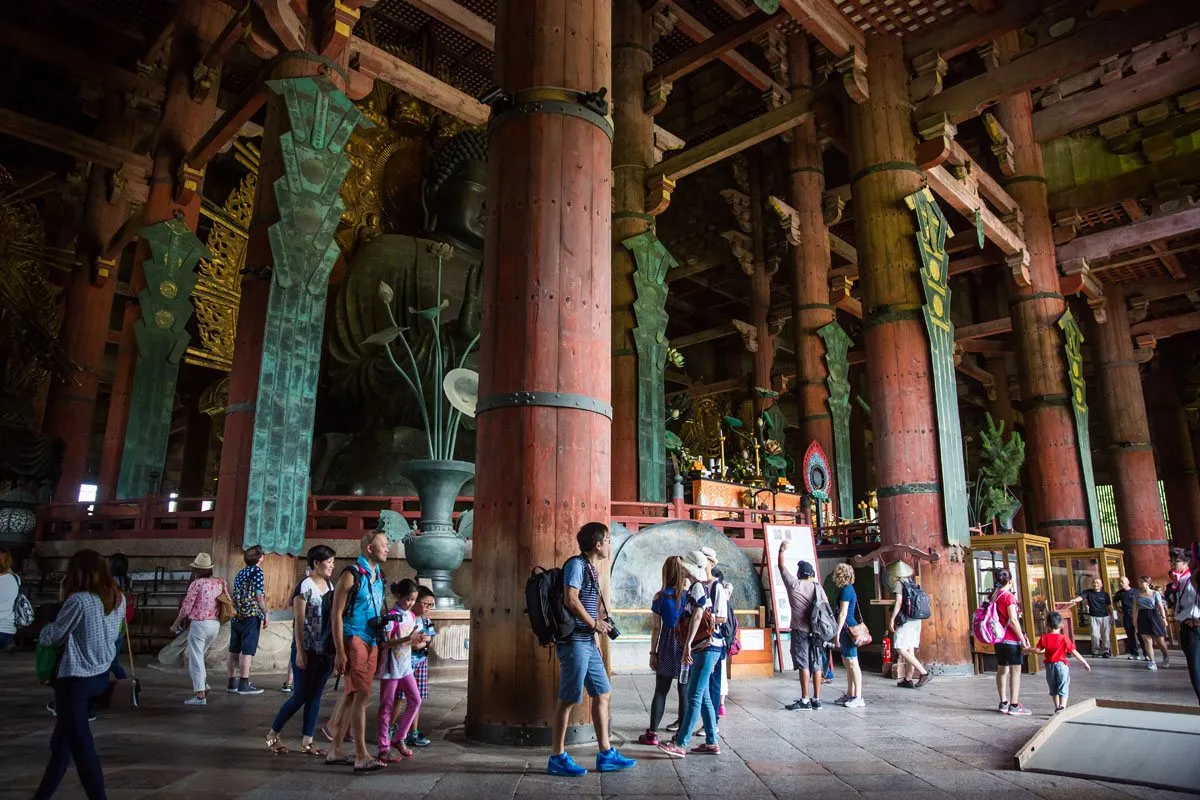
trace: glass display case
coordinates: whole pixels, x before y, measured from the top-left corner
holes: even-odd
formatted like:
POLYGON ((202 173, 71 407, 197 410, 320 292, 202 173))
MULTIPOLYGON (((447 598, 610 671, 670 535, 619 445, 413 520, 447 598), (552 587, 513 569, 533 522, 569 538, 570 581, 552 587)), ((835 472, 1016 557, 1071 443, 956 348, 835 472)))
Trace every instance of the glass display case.
MULTIPOLYGON (((994 587, 995 571, 1005 568, 1013 573, 1021 607, 1023 627, 1032 644, 1045 630, 1045 615, 1054 608, 1055 588, 1048 572, 1051 557, 1048 538, 1026 533, 1003 534, 975 536, 971 538, 971 567, 968 571, 968 586, 971 615, 988 598, 994 587)), ((983 671, 983 654, 994 654, 994 646, 977 641, 972 637, 976 673, 983 671)), ((1035 653, 1025 657, 1026 670, 1031 673, 1039 672, 1041 661, 1035 653)))
MULTIPOLYGON (((1125 574, 1122 551, 1109 548, 1086 548, 1082 549, 1058 549, 1050 551, 1051 583, 1055 597, 1062 603, 1068 603, 1086 589, 1090 589, 1093 578, 1100 577, 1104 582, 1105 589, 1111 596, 1121 589, 1119 581, 1125 574)), ((1075 609, 1075 621, 1074 637, 1077 643, 1084 642, 1091 643, 1090 619, 1083 604, 1076 604, 1075 609)), ((1127 632, 1117 625, 1119 617, 1111 627, 1110 649, 1115 656, 1122 651, 1118 643, 1126 638, 1127 632)))

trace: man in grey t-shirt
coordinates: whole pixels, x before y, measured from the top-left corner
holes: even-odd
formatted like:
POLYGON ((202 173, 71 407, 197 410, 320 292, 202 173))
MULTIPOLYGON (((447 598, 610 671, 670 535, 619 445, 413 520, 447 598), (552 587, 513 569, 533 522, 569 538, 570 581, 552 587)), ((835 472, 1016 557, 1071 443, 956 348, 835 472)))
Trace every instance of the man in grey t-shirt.
POLYGON ((821 682, 821 652, 822 642, 817 641, 811 630, 811 616, 813 608, 823 590, 816 580, 816 573, 813 564, 803 560, 798 562, 796 575, 792 574, 786 565, 786 553, 790 542, 785 540, 781 544, 779 552, 779 571, 788 595, 791 612, 791 655, 794 669, 799 671, 801 698, 785 707, 790 710, 818 710, 822 707, 819 698, 821 682), (811 700, 809 696, 810 684, 812 692, 811 700))

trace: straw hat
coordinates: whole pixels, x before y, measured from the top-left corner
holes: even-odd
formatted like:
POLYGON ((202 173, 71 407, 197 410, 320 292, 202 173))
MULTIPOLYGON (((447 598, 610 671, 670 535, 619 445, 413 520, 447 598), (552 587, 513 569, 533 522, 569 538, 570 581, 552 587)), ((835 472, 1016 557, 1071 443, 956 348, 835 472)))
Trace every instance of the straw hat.
POLYGON ((705 546, 700 549, 700 551, 707 560, 714 564, 718 563, 718 557, 716 552, 713 548, 705 546))
POLYGON ((915 573, 912 567, 902 560, 898 560, 886 566, 885 573, 890 586, 899 580, 913 577, 915 573))
POLYGON ((692 578, 697 581, 704 581, 707 577, 707 572, 709 564, 708 560, 701 550, 694 550, 689 552, 682 557, 682 563, 685 569, 692 578))
POLYGON ((212 569, 213 565, 212 557, 208 553, 200 552, 189 566, 193 569, 203 570, 212 569))

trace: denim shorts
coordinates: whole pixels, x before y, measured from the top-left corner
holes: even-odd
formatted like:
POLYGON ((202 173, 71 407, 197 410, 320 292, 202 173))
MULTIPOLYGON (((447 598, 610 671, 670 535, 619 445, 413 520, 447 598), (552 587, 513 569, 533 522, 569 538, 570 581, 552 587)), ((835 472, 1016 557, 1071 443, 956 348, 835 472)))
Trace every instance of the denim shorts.
POLYGON ((602 656, 594 640, 590 638, 586 640, 578 640, 574 639, 555 645, 560 667, 560 683, 557 697, 561 702, 582 703, 584 687, 590 696, 595 697, 610 693, 611 688, 602 656))
POLYGON ((262 623, 261 617, 254 617, 242 618, 238 617, 231 620, 230 627, 229 653, 247 656, 252 656, 256 654, 262 623))
POLYGON ((1070 673, 1068 664, 1064 662, 1053 662, 1046 665, 1046 678, 1050 696, 1069 696, 1070 673))
POLYGON ((853 659, 858 657, 858 647, 855 645, 853 635, 852 637, 847 626, 842 628, 839 637, 840 650, 842 658, 849 658, 853 659))

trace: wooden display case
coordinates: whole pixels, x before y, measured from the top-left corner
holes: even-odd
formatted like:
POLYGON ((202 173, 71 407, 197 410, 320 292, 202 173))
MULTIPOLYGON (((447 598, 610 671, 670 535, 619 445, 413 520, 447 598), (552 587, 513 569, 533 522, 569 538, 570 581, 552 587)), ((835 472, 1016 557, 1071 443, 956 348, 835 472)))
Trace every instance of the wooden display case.
MULTIPOLYGON (((971 537, 971 567, 968 571, 968 585, 971 615, 987 599, 994 587, 994 569, 1006 568, 1012 572, 1019 594, 1022 625, 1032 645, 1045 630, 1045 616, 1055 607, 1054 587, 1049 575, 1050 554, 1048 538, 1026 533, 1010 533, 971 537)), ((994 646, 979 642, 972 637, 972 643, 976 673, 983 672, 983 654, 994 654, 994 646)), ((1027 672, 1037 673, 1041 666, 1041 659, 1037 654, 1031 653, 1024 657, 1027 672)))
MULTIPOLYGON (((1052 590, 1059 601, 1065 603, 1080 595, 1081 591, 1091 588, 1091 581, 1098 576, 1104 581, 1105 589, 1111 595, 1120 589, 1119 579, 1125 575, 1122 551, 1110 548, 1084 548, 1080 549, 1058 549, 1050 551, 1051 575, 1052 590)), ((1083 604, 1076 605, 1074 637, 1077 643, 1091 641, 1090 619, 1083 604)), ((1119 616, 1111 625, 1110 650, 1114 656, 1121 652, 1119 642, 1125 639, 1128 633, 1118 624, 1121 620, 1119 616)))

